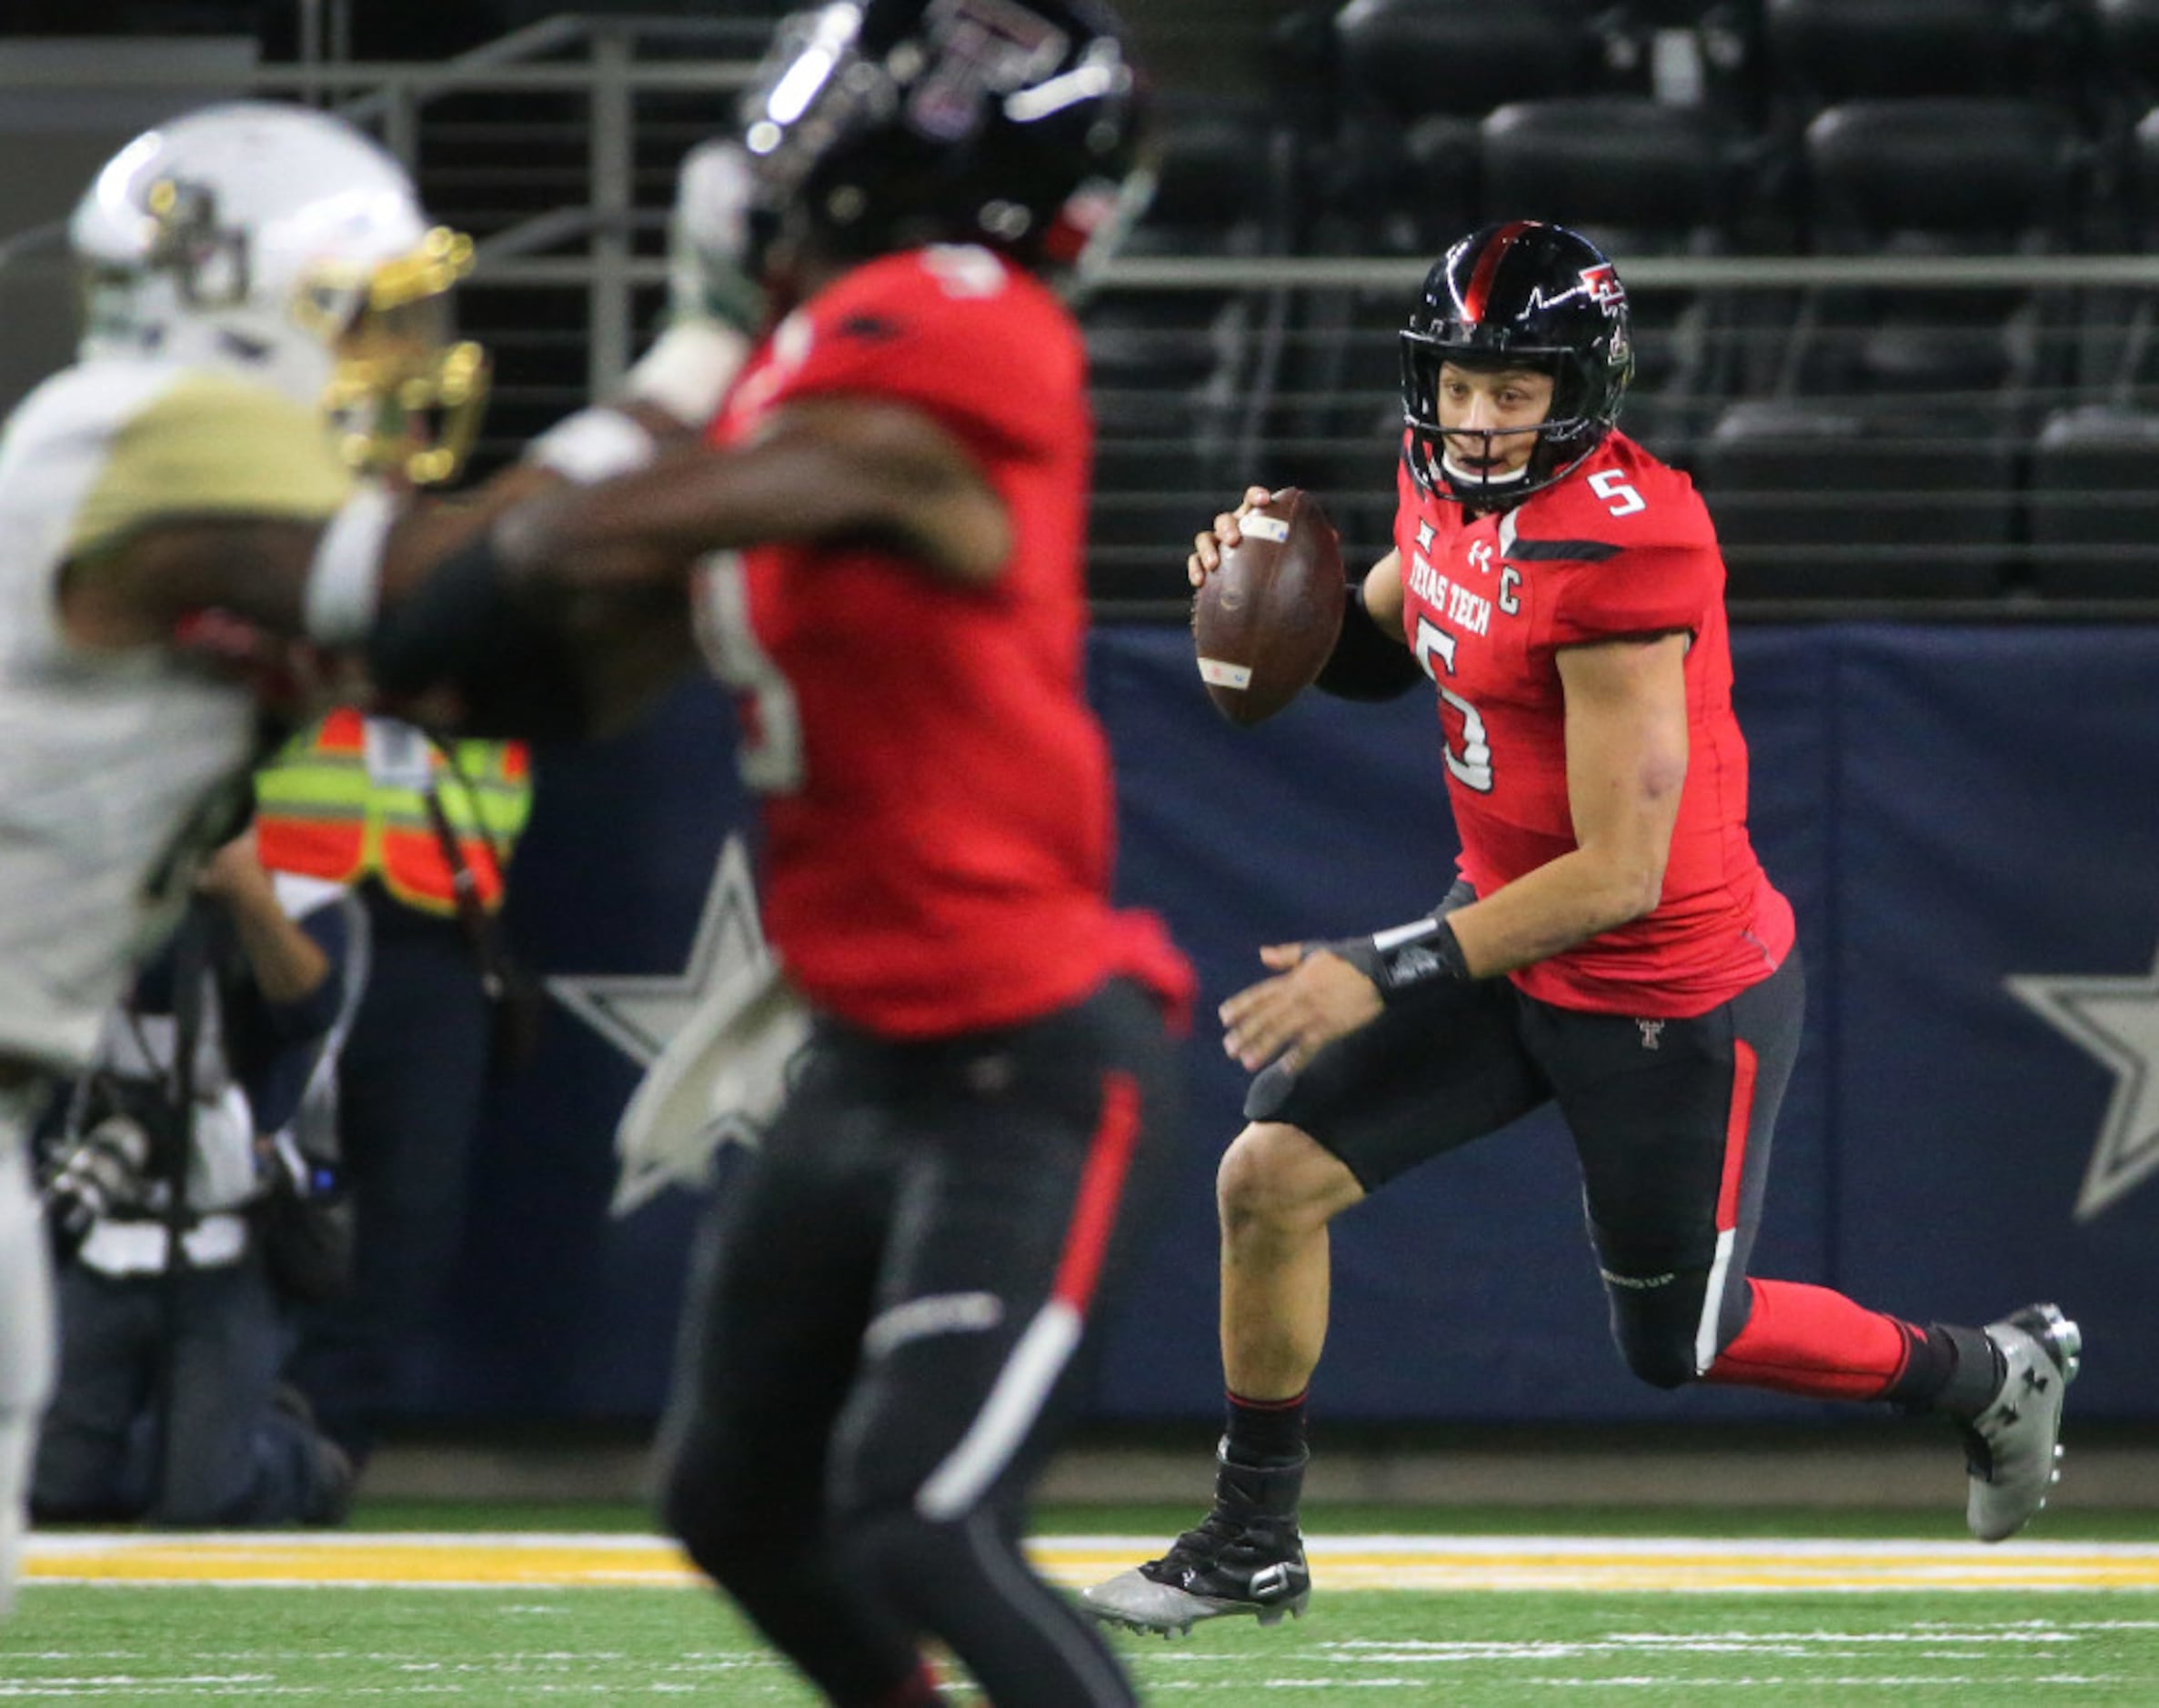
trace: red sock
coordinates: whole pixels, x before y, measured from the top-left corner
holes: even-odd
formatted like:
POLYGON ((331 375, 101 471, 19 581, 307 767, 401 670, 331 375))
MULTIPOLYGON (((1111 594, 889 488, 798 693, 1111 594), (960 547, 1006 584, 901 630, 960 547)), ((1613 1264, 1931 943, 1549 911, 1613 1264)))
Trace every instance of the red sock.
POLYGON ((1749 1279, 1753 1308, 1746 1327, 1722 1351, 1703 1376, 1705 1381, 1827 1399, 1864 1400, 1881 1398, 1902 1373, 1923 1331, 1898 1319, 1866 1309, 1831 1289, 1804 1284, 1749 1279))

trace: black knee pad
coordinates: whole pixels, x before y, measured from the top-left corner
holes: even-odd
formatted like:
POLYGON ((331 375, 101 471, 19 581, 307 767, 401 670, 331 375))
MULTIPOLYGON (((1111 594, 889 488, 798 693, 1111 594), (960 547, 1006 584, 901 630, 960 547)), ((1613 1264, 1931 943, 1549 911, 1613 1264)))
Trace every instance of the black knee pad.
POLYGON ((1609 1301, 1611 1332, 1632 1372, 1659 1389, 1677 1389, 1697 1379, 1694 1341, 1702 1309, 1702 1276, 1682 1274, 1639 1279, 1607 1274, 1603 1277, 1609 1301))

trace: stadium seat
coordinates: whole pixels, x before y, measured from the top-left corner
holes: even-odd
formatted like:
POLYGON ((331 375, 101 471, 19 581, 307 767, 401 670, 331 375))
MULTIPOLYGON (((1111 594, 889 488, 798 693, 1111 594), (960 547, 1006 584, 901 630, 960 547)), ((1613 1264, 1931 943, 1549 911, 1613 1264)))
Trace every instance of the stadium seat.
POLYGON ((1730 117, 1752 123, 1756 103, 1753 85, 1759 55, 1760 0, 1618 0, 1617 5, 1589 5, 1592 25, 1601 35, 1606 73, 1598 86, 1610 92, 1645 93, 1666 104, 1683 106, 1706 105, 1730 117))
MULTIPOLYGON (((1711 254, 1724 250, 1739 191, 1742 138, 1722 116, 1705 108, 1666 105, 1642 96, 1582 96, 1513 103, 1496 109, 1481 126, 1485 196, 1490 216, 1544 217, 1580 230, 1620 263, 1622 277, 1631 258, 1711 254)), ((1663 453, 1672 451, 1695 424, 1689 412, 1704 396, 1724 389, 1728 380, 1714 364, 1733 350, 1734 304, 1724 295, 1668 290, 1648 293, 1637 289, 1632 303, 1638 374, 1628 410, 1628 429, 1663 453)))
MULTIPOLYGON (((2087 399, 2145 407, 2159 403, 2159 301, 2149 288, 2125 284, 2087 286, 2077 293, 2080 324, 2073 385, 2087 399)), ((2105 249, 2159 254, 2159 106, 2153 106, 2127 126, 2113 149, 2108 172, 2118 192, 2111 198, 2105 249)))
POLYGON ((2107 406, 2087 406, 2057 411, 2047 419, 2033 448, 2027 492, 2033 590, 2047 598, 2159 598, 2159 487, 2152 477, 2159 463, 2159 414, 2107 406))
POLYGON ((2133 113, 2142 113, 2159 101, 2159 0, 2091 0, 2095 46, 2090 56, 2094 81, 2102 99, 2119 100, 2133 113))
POLYGON ((1693 469, 1723 542, 1733 598, 1906 599, 1989 597, 2002 590, 2011 554, 2016 495, 2014 452, 1984 415, 1892 413, 1882 409, 1757 402, 1730 406, 1696 454, 1693 469))
POLYGON ((1699 108, 1670 106, 1639 96, 1587 96, 1525 101, 1501 105, 1482 122, 1481 143, 1487 207, 1494 216, 1509 213, 1556 220, 1592 236, 1612 236, 1619 247, 1653 246, 1658 253, 1682 253, 1715 245, 1735 201, 1738 139, 1720 119, 1699 108))
POLYGON ((1343 536, 1345 556, 1379 555, 1388 548, 1401 424, 1399 336, 1417 293, 1414 284, 1298 292, 1265 416, 1265 435, 1250 472, 1257 479, 1300 484, 1321 494, 1343 536))
MULTIPOLYGON (((1820 253, 1873 256, 2050 253, 2074 249, 2079 231, 2089 150, 2074 121, 2046 105, 2006 98, 1918 97, 1848 103, 1820 113, 1805 129, 1806 219, 1812 245, 1820 253)), ((1810 302, 1787 370, 1795 390, 1815 394, 1878 391, 1979 394, 2014 413, 2037 387, 2058 375, 2066 359, 2071 315, 2064 294, 2018 290, 1823 290, 1810 302)))
POLYGON ((1088 590, 1090 600, 1171 607, 1189 601, 1190 591, 1184 576, 1184 565, 1194 534, 1206 526, 1220 501, 1200 500, 1186 493, 1111 491, 1097 487, 1090 510, 1088 590))
POLYGON ((1154 192, 1142 217, 1125 243, 1126 254, 1254 254, 1280 242, 1279 226, 1288 198, 1273 131, 1263 113, 1230 104, 1198 105, 1189 99, 1180 103, 1163 129, 1154 192))
MULTIPOLYGON (((1162 515, 1206 514, 1234 477, 1236 437, 1250 380, 1251 306, 1244 297, 1213 292, 1113 291, 1100 296, 1084 316, 1097 432, 1094 521, 1090 531, 1090 565, 1099 582, 1131 549, 1155 547, 1165 536, 1162 515)), ((1190 537, 1199 524, 1186 520, 1166 538, 1190 537)), ((1094 590, 1110 598, 1105 582, 1094 590)))
POLYGON ((1759 9, 1755 0, 1623 0, 1618 10, 1626 25, 1640 28, 1693 28, 1709 25, 1741 25, 1745 22, 1745 15, 1759 9))
POLYGON ((1317 245, 1340 253, 1431 253, 1474 223, 1478 121, 1502 102, 1586 91, 1597 74, 1597 42, 1576 0, 1512 0, 1503 6, 1482 0, 1351 0, 1335 18, 1334 62, 1342 118, 1331 206, 1324 211, 1317 245))
POLYGON ((1806 133, 1807 166, 1814 194, 1814 225, 1875 232, 1911 228, 1949 231, 1968 238, 1967 247, 2013 249, 2031 236, 2061 240, 2073 234, 2083 137, 2073 120, 2047 104, 2013 98, 1923 98, 1853 101, 1817 115, 1806 133))
POLYGON ((2107 57, 2131 70, 2159 77, 2159 0, 2090 0, 2098 36, 2107 57))
POLYGON ((1896 96, 1961 95, 2028 95, 2054 85, 2034 72, 2040 65, 2053 66, 2065 8, 2025 0, 1765 0, 1762 19, 1762 57, 1772 107, 1806 112, 1847 100, 1896 96))
MULTIPOLYGON (((2126 284, 2082 286, 2074 294, 2076 334, 2065 401, 2152 404, 2159 399, 2159 302, 2148 287, 2126 284)), ((2095 185, 2090 246, 2101 253, 2159 252, 2159 106, 2147 104, 2132 113, 2113 115, 2095 185)), ((2159 28, 2159 5, 2154 6, 2154 28, 2159 28)))
POLYGON ((1499 5, 1485 0, 1351 0, 1336 16, 1341 70, 1348 86, 1383 104, 1395 116, 1409 119, 1432 112, 1481 113, 1507 101, 1585 89, 1596 71, 1596 39, 1585 26, 1584 9, 1573 0, 1512 0, 1499 5))
MULTIPOLYGON (((1479 123, 1498 102, 1585 91, 1600 75, 1601 39, 1580 0, 1352 0, 1333 16, 1332 57, 1341 123, 1319 207, 1299 246, 1321 253, 1357 256, 1384 254, 1431 260, 1485 217, 1478 194, 1479 123)), ((1305 484, 1324 495, 1352 553, 1387 549, 1386 517, 1392 506, 1392 443, 1400 427, 1398 334, 1411 301, 1409 288, 1389 286, 1300 290, 1290 308, 1270 394, 1261 401, 1265 430, 1253 474, 1305 484)))
MULTIPOLYGON (((1239 427, 1244 420, 1262 307, 1250 294, 1210 289, 1125 289, 1099 293, 1084 314, 1097 424, 1096 500, 1090 529, 1090 589, 1099 599, 1161 593, 1165 562, 1171 572, 1167 593, 1181 597, 1180 568, 1190 538, 1235 481, 1239 427)), ((1264 115, 1232 104, 1204 105, 1187 100, 1171 115, 1163 141, 1157 193, 1121 252, 1128 256, 1255 256, 1280 251, 1286 244, 1283 153, 1264 115)))
POLYGON ((2140 116, 2128 135, 2121 167, 2124 188, 2123 203, 2127 246, 2144 250, 2159 250, 2159 105, 2155 105, 2140 116))

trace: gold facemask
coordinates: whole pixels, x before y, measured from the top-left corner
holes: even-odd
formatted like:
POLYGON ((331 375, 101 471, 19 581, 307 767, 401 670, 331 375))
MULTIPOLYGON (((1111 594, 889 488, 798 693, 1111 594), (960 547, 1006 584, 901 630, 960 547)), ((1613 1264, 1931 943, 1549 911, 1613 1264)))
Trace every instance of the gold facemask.
POLYGON ((378 265, 363 278, 321 276, 302 291, 294 314, 306 324, 312 316, 336 353, 336 365, 322 402, 343 457, 356 470, 417 485, 440 485, 457 475, 476 439, 487 390, 488 363, 482 345, 455 337, 451 291, 473 266, 471 238, 438 226, 409 255, 378 265))

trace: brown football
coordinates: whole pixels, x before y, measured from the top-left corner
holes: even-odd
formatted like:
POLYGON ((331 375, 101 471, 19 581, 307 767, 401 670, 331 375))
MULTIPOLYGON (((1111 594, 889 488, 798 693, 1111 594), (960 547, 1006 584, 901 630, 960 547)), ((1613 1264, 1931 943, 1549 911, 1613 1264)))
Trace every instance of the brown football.
POLYGON ((1200 674, 1218 710, 1239 726, 1255 725, 1277 713, 1313 681, 1335 648, 1347 597, 1339 536, 1315 497, 1293 486, 1275 492, 1270 501, 1243 517, 1240 543, 1222 551, 1220 568, 1209 576, 1195 596, 1192 623, 1200 674))

